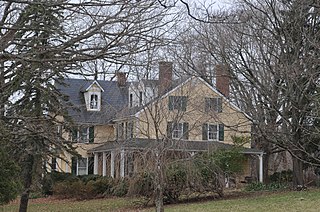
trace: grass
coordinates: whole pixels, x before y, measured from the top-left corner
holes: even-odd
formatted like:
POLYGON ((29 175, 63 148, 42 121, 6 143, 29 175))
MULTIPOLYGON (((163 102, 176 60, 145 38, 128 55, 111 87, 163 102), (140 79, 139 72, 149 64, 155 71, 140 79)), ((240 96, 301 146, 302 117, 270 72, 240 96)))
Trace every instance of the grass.
MULTIPOLYGON (((296 212, 301 211, 306 212, 319 211, 320 205, 320 189, 315 190, 296 192, 290 192, 259 195, 253 195, 253 197, 249 197, 237 199, 222 200, 183 204, 173 205, 169 205, 165 207, 165 211, 172 212, 188 212, 217 211, 222 212, 243 211, 247 212, 266 211, 270 212, 285 211, 296 212)), ((135 206, 136 199, 120 198, 116 198, 114 199, 101 199, 86 201, 52 201, 40 203, 33 202, 29 206, 28 212, 44 211, 53 212, 64 211, 69 212, 81 211, 85 212, 94 211, 142 211, 146 212, 155 210, 151 208, 143 209, 137 209, 135 206)), ((10 212, 13 211, 18 211, 18 204, 11 204, 1 207, 0 206, 0 211, 10 212)))

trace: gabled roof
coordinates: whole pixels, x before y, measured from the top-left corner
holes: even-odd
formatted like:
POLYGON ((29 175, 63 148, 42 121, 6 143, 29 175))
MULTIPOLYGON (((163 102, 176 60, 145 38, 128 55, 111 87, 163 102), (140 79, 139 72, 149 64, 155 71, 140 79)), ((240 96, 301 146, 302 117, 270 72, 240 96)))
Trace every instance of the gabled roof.
MULTIPOLYGON (((204 83, 207 86, 214 92, 217 94, 233 108, 239 112, 243 114, 250 120, 252 120, 252 118, 233 103, 220 92, 215 88, 203 79, 200 77, 193 76, 181 81, 180 80, 180 84, 178 84, 173 88, 161 96, 156 99, 158 100, 164 98, 168 96, 175 91, 180 88, 193 79, 197 79, 204 83)), ((152 102, 149 102, 151 103, 144 106, 146 107, 143 107, 133 115, 137 116, 142 112, 143 112, 148 105, 152 104, 152 102)), ((155 102, 154 100, 153 102, 155 102)))
POLYGON ((90 124, 97 125, 109 123, 116 117, 116 113, 120 110, 127 106, 128 96, 128 85, 124 87, 119 87, 117 82, 113 81, 96 81, 104 92, 101 95, 101 111, 87 111, 84 98, 83 89, 87 88, 96 82, 92 80, 80 79, 65 79, 60 82, 55 83, 57 88, 64 96, 65 94, 68 98, 68 102, 66 103, 71 105, 68 110, 68 114, 72 117, 75 122, 79 124, 90 124))
POLYGON ((103 93, 104 91, 104 90, 100 84, 99 84, 97 80, 95 80, 92 82, 88 81, 81 89, 82 92, 86 92, 94 85, 98 86, 103 93))

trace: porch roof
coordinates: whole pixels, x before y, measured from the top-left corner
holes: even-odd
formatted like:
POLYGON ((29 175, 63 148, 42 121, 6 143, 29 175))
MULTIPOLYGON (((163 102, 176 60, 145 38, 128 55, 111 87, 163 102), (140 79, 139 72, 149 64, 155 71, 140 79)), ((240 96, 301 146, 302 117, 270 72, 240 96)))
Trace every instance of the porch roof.
MULTIPOLYGON (((169 150, 194 152, 201 151, 213 151, 219 149, 229 149, 235 146, 233 145, 224 143, 216 141, 201 141, 179 140, 161 140, 151 139, 139 138, 135 138, 131 140, 121 141, 110 141, 106 142, 101 145, 87 151, 90 153, 106 152, 117 149, 152 149, 159 145, 163 145, 163 148, 169 150)), ((243 147, 241 150, 242 153, 247 154, 253 154, 258 155, 263 154, 263 151, 256 149, 243 147)))

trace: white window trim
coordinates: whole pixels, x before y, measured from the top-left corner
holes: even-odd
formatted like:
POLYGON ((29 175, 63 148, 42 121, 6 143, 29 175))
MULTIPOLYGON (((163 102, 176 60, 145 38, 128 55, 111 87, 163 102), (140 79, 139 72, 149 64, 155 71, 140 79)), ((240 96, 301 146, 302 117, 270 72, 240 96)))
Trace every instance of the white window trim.
MULTIPOLYGON (((79 158, 77 158, 77 165, 76 174, 78 177, 79 173, 79 158)), ((83 158, 81 159, 86 159, 86 174, 84 175, 88 175, 88 161, 89 163, 88 158, 83 158)))
POLYGON ((219 141, 219 124, 215 123, 208 123, 207 126, 207 137, 208 141, 219 141), (216 139, 210 139, 209 132, 210 134, 209 130, 210 128, 210 124, 212 126, 216 126, 216 130, 217 128, 216 133, 216 139))
POLYGON ((89 143, 90 135, 89 136, 90 130, 89 128, 91 127, 78 127, 77 130, 77 137, 75 143, 89 143), (86 128, 87 133, 87 137, 85 141, 86 142, 81 142, 81 138, 82 138, 81 134, 80 130, 81 132, 81 128, 86 128))
POLYGON ((87 101, 88 99, 88 103, 87 110, 90 111, 100 111, 101 109, 101 92, 89 92, 88 94, 87 101), (92 95, 96 95, 97 97, 97 108, 91 108, 91 97, 92 95))
POLYGON ((172 139, 179 139, 183 137, 183 133, 184 129, 183 123, 173 123, 172 126, 172 139), (176 130, 178 133, 178 137, 175 137, 174 134, 175 129, 175 125, 179 126, 178 127, 178 129, 176 130), (179 129, 179 127, 181 124, 181 129, 179 129), (179 136, 179 131, 181 131, 181 133, 179 136))

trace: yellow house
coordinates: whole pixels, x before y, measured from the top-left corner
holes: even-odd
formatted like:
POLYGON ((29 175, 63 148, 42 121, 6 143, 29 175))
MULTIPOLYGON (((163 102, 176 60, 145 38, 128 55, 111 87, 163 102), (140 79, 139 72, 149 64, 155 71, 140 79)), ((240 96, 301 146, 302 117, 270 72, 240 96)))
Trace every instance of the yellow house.
MULTIPOLYGON (((62 160, 56 162, 57 171, 71 172, 78 175, 87 174, 97 174, 116 178, 120 177, 131 176, 145 166, 144 161, 141 157, 141 153, 151 151, 161 145, 162 150, 182 153, 191 157, 199 152, 208 151, 218 148, 228 148, 233 145, 233 137, 238 136, 250 137, 251 131, 251 121, 249 116, 244 113, 228 99, 228 82, 225 76, 216 79, 216 88, 211 85, 200 77, 191 77, 186 79, 172 80, 172 63, 163 62, 159 64, 159 80, 142 80, 138 82, 130 83, 126 82, 126 76, 122 73, 118 73, 118 82, 104 81, 90 81, 70 79, 65 81, 70 87, 60 87, 61 92, 69 96, 70 100, 76 108, 69 111, 69 115, 74 119, 78 126, 71 132, 66 134, 73 142, 82 158, 75 158, 70 155, 65 155, 66 163, 62 160)), ((245 143, 243 153, 258 156, 261 168, 263 152, 251 148, 251 143, 245 143)), ((245 176, 250 176, 250 165, 248 160, 247 168, 243 171, 245 176)), ((262 167, 259 172, 259 179, 262 181, 262 167)))

